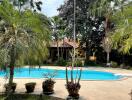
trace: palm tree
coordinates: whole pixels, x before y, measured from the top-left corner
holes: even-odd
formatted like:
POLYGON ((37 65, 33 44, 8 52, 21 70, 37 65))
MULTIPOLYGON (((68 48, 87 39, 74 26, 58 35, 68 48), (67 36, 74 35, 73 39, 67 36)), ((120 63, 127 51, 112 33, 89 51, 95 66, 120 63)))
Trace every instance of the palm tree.
MULTIPOLYGON (((38 43, 36 48, 35 49, 29 48, 32 50, 29 51, 29 55, 27 56, 23 56, 23 57, 27 63, 26 64, 32 65, 36 65, 36 64, 40 66, 43 62, 44 61, 46 60, 49 55, 48 49, 47 46, 49 46, 49 42, 47 41, 51 40, 49 35, 47 34, 51 33, 51 25, 50 21, 45 15, 39 14, 38 15, 39 19, 41 20, 41 24, 44 31, 43 33, 48 35, 46 37, 42 37, 42 40, 39 42, 38 43), (43 42, 44 42, 44 44, 40 43, 43 42)), ((20 66, 21 63, 19 62, 24 60, 17 60, 19 61, 18 63, 20 66)), ((41 39, 37 40, 38 41, 41 39)))
POLYGON ((91 3, 89 9, 90 9, 91 15, 95 17, 96 16, 102 16, 100 17, 104 16, 105 17, 105 21, 104 26, 106 37, 110 31, 110 20, 112 16, 116 10, 122 9, 125 2, 129 0, 96 0, 92 2, 91 3))
POLYGON ((132 15, 131 17, 132 13, 132 2, 128 4, 124 6, 124 7, 123 11, 118 11, 114 14, 116 15, 113 15, 112 19, 116 24, 114 32, 113 30, 113 35, 111 36, 112 38, 113 44, 115 49, 117 49, 121 52, 125 53, 129 53, 127 54, 131 53, 130 51, 132 47, 132 17, 131 19, 132 15))
POLYGON ((49 39, 49 29, 48 29, 46 24, 42 23, 38 14, 33 12, 29 10, 26 10, 20 13, 19 11, 15 9, 13 5, 8 2, 8 0, 5 0, 1 3, 0 8, 0 18, 1 16, 0 25, 1 30, 0 33, 0 53, 3 53, 2 56, 3 63, 7 63, 10 70, 9 73, 10 73, 9 77, 9 81, 10 87, 13 82, 14 70, 14 68, 18 60, 24 60, 30 56, 31 51, 34 52, 34 56, 36 54, 40 56, 45 57, 45 53, 42 52, 46 52, 47 46, 49 39))
MULTIPOLYGON (((59 46, 59 40, 65 39, 64 38, 65 32, 66 29, 64 21, 58 16, 55 16, 51 18, 51 20, 53 31, 53 37, 54 37, 57 44, 57 51, 58 61, 60 59, 59 46)), ((63 57, 63 53, 60 54, 62 54, 61 57, 63 57)), ((64 41, 65 40, 63 40, 63 41, 64 41)))
POLYGON ((58 29, 58 25, 59 21, 60 21, 58 16, 54 16, 51 20, 53 31, 53 35, 57 44, 57 51, 58 61, 60 56, 59 51, 59 42, 58 29))
POLYGON ((21 10, 21 8, 26 9, 24 8, 29 8, 36 12, 37 11, 41 11, 41 9, 42 1, 40 0, 35 1, 37 0, 11 0, 9 1, 13 3, 12 4, 18 8, 18 10, 21 10))
POLYGON ((101 45, 107 54, 107 64, 105 65, 110 66, 110 53, 112 49, 112 41, 110 37, 111 36, 106 36, 108 37, 104 37, 104 39, 102 41, 101 45))
POLYGON ((117 12, 115 11, 122 10, 124 6, 124 4, 129 0, 96 0, 92 2, 90 8, 89 8, 91 12, 91 15, 94 16, 104 16, 105 19, 104 24, 105 37, 103 37, 105 38, 101 41, 105 43, 102 43, 102 46, 107 53, 107 65, 109 62, 109 53, 111 52, 112 46, 112 42, 109 36, 109 32, 110 33, 113 31, 111 27, 111 22, 112 16, 117 12))

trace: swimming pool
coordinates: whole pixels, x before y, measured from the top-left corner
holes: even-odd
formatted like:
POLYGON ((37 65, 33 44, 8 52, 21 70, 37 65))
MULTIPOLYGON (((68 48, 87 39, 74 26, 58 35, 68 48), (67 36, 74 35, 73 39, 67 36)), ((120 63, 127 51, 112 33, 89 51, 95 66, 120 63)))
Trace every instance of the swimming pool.
MULTIPOLYGON (((65 70, 57 70, 46 68, 15 68, 14 71, 14 78, 44 78, 44 74, 47 73, 51 73, 56 72, 56 74, 54 78, 57 79, 65 79, 66 75, 65 77, 65 70)), ((112 73, 99 71, 92 70, 88 70, 89 69, 85 70, 82 70, 81 80, 117 80, 122 78, 122 76, 120 75, 116 75, 112 73)), ((6 74, 6 72, 2 71, 0 71, 0 77, 4 77, 6 74)), ((78 73, 77 69, 76 71, 75 69, 73 73, 74 74, 74 78, 76 77, 76 73, 78 73)), ((68 69, 68 77, 70 77, 70 72, 68 69)), ((8 70, 7 71, 8 73, 8 70)))

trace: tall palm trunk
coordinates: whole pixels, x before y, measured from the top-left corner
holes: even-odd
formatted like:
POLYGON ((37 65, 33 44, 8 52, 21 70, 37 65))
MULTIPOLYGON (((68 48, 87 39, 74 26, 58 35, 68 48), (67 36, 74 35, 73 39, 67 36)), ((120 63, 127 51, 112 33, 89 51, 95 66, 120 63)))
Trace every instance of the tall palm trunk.
POLYGON ((15 56, 15 49, 14 44, 11 49, 10 56, 10 62, 9 66, 10 70, 9 83, 10 87, 13 82, 14 71, 15 59, 16 59, 15 56))
POLYGON ((111 66, 109 64, 110 59, 109 54, 109 52, 107 52, 107 66, 111 66))
POLYGON ((105 35, 107 35, 109 31, 110 28, 109 23, 109 19, 110 21, 109 16, 110 15, 106 15, 105 20, 105 35))
POLYGON ((63 45, 62 49, 63 47, 62 52, 62 56, 64 60, 64 37, 63 39, 63 45))
MULTIPOLYGON (((110 29, 109 22, 109 16, 108 14, 105 18, 105 36, 107 36, 110 29)), ((109 60, 110 52, 107 52, 107 66, 111 66, 109 64, 109 60)))
POLYGON ((60 56, 59 52, 59 48, 58 39, 57 40, 57 51, 58 61, 60 56))

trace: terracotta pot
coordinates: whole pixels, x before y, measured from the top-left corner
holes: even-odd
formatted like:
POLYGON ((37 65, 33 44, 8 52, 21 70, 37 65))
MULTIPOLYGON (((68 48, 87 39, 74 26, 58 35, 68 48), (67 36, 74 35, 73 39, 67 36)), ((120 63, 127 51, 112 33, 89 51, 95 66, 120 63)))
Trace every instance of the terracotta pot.
MULTIPOLYGON (((17 84, 16 83, 12 83, 11 86, 12 92, 16 92, 15 91, 17 84)), ((8 83, 4 85, 4 86, 6 90, 5 91, 6 93, 9 89, 9 83, 8 83)))
POLYGON ((30 82, 32 83, 26 83, 25 86, 28 94, 29 93, 34 92, 34 90, 36 83, 34 82, 30 82))
POLYGON ((55 82, 53 80, 47 79, 49 80, 44 81, 42 85, 44 95, 45 94, 49 94, 47 95, 52 94, 54 93, 54 86, 55 82))
POLYGON ((79 97, 79 91, 81 86, 80 85, 80 84, 70 82, 69 81, 67 85, 66 83, 66 88, 69 94, 69 97, 73 99, 78 99, 79 97))

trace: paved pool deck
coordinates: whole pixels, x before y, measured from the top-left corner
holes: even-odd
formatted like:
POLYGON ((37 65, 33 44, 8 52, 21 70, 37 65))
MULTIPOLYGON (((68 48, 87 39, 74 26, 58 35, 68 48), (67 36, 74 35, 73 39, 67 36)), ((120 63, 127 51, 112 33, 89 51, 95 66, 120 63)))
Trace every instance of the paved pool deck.
MULTIPOLYGON (((129 77, 120 80, 112 81, 81 81, 81 88, 79 92, 80 94, 80 100, 132 100, 130 94, 130 93, 132 89, 132 72, 131 70, 127 70, 118 68, 112 68, 94 67, 87 67, 89 68, 84 68, 82 69, 87 69, 94 70, 110 72, 118 74, 128 75, 129 77)), ((35 89, 34 93, 37 94, 43 93, 42 92, 42 85, 43 79, 14 79, 14 83, 15 81, 17 84, 16 92, 21 93, 25 93, 25 88, 24 84, 28 82, 35 82, 37 83, 35 89)), ((54 80, 56 81, 54 91, 55 89, 55 94, 54 92, 53 96, 63 98, 65 99, 66 98, 68 94, 66 89, 65 88, 65 80, 54 80)), ((0 78, 0 92, 4 91, 4 90, 3 86, 5 82, 9 82, 8 81, 2 78, 0 78)), ((66 69, 63 67, 52 67, 50 68, 59 69, 66 69)))

